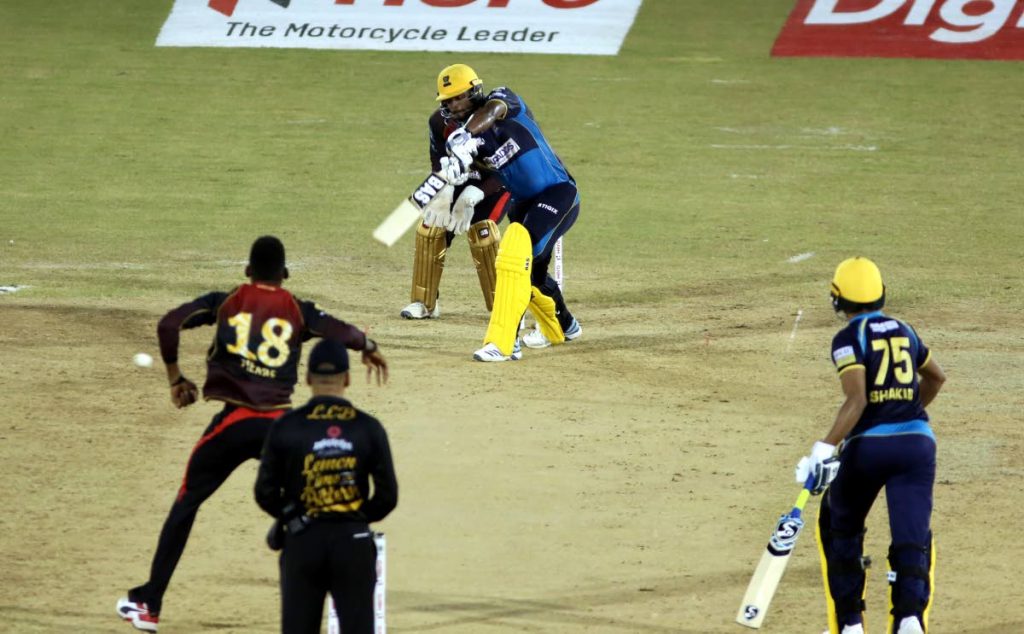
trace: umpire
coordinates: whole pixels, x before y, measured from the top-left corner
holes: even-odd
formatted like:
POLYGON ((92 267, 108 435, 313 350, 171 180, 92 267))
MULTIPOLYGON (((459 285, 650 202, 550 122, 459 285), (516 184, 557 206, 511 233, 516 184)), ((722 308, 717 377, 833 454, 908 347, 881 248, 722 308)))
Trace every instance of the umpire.
POLYGON ((274 421, 264 445, 255 488, 255 498, 260 507, 276 519, 267 541, 274 550, 284 547, 280 559, 280 579, 282 606, 282 634, 319 634, 326 592, 332 593, 344 634, 372 634, 374 625, 373 597, 376 580, 376 549, 369 524, 383 519, 397 506, 398 488, 386 432, 379 420, 355 408, 343 395, 350 382, 348 358, 345 346, 324 338, 310 351, 307 380, 313 395, 309 402, 274 421), (373 480, 372 498, 369 480, 373 480))

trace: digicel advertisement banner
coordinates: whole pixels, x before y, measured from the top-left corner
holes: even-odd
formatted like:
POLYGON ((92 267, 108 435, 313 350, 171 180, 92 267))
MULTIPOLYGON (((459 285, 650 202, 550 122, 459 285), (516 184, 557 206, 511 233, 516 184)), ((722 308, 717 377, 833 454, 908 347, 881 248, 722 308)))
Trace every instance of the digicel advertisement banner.
POLYGON ((491 52, 605 55, 616 55, 634 20, 642 0, 176 0, 157 40, 157 46, 218 47, 253 47, 491 52))
POLYGON ((772 49, 773 56, 899 57, 1024 60, 1024 0, 799 0, 772 49))

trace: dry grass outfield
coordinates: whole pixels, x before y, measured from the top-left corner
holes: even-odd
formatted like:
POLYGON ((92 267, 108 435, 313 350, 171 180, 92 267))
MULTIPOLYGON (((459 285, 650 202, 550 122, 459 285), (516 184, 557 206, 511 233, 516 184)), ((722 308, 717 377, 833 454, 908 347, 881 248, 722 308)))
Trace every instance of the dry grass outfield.
MULTIPOLYGON (((248 245, 260 233, 277 233, 289 247, 294 291, 373 331, 393 365, 393 383, 383 390, 356 381, 351 398, 388 424, 402 488, 399 509, 382 527, 389 534, 389 626, 398 633, 738 633, 731 620, 774 520, 796 496, 791 467, 829 423, 841 396, 826 351, 838 323, 827 305, 827 282, 837 261, 859 252, 875 258, 887 279, 892 313, 915 324, 951 378, 932 410, 940 451, 934 527, 939 551, 933 631, 979 634, 1024 631, 1018 602, 1006 586, 1024 563, 1017 527, 1024 496, 1020 418, 1022 379, 1020 145, 1006 127, 1020 115, 1005 89, 1020 73, 1016 64, 888 60, 771 60, 766 54, 790 2, 646 3, 620 57, 611 58, 477 56, 470 60, 491 87, 504 82, 524 94, 582 187, 583 215, 566 240, 566 295, 586 330, 581 340, 494 367, 469 361, 486 324, 464 238, 454 244, 442 288, 443 319, 428 324, 403 322, 412 258, 410 236, 389 251, 369 241, 371 229, 421 176, 434 73, 451 55, 154 49, 152 43, 170 2, 54 2, 0 8, 0 284, 30 286, 0 297, 1 479, 5 483, 0 528, 0 633, 127 632, 113 617, 116 597, 145 578, 157 535, 189 453, 216 407, 171 408, 161 372, 131 366, 134 352, 155 352, 155 322, 164 311, 205 291, 238 283, 248 245)), ((205 505, 165 602, 161 633, 274 633, 278 614, 275 559, 262 545, 267 520, 251 501, 255 465, 246 465, 205 505)), ((813 539, 801 541, 763 631, 818 634, 825 622, 813 539)), ((869 525, 869 623, 877 633, 885 612, 885 511, 881 499, 869 525)), ((210 329, 183 336, 183 368, 198 379, 210 329)))

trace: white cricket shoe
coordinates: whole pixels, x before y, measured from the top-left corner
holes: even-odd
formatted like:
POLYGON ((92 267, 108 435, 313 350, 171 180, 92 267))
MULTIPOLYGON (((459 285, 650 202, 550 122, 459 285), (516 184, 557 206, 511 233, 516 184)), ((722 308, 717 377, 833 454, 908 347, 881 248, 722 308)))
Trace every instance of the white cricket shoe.
POLYGON ((499 348, 493 343, 488 343, 482 348, 476 351, 473 356, 474 360, 485 362, 519 361, 522 357, 522 353, 520 343, 520 339, 516 338, 512 354, 507 356, 502 354, 499 348))
MULTIPOLYGON (((542 333, 539 328, 537 328, 523 336, 523 342, 527 347, 537 349, 549 347, 551 343, 542 333)), ((568 329, 564 332, 565 340, 570 341, 574 340, 580 337, 582 333, 582 328, 578 321, 574 318, 572 323, 568 329)))
POLYGON ((842 630, 841 634, 865 634, 864 628, 862 623, 851 625, 846 625, 842 630))
POLYGON ((900 622, 897 634, 924 634, 924 631, 919 620, 916 616, 909 616, 903 618, 900 622))
POLYGON ((417 301, 411 303, 400 312, 402 318, 415 320, 424 319, 437 319, 440 315, 439 299, 435 304, 433 311, 428 311, 424 303, 417 301))

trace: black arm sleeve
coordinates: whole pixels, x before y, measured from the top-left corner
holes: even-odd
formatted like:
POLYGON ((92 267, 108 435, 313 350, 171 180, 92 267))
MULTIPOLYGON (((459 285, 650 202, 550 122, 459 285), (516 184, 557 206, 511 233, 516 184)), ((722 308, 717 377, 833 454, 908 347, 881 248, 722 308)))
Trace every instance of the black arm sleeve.
POLYGON ((165 314, 158 323, 157 332, 162 359, 166 363, 176 363, 178 359, 178 350, 180 338, 180 330, 193 328, 204 325, 210 325, 216 323, 218 309, 228 294, 223 292, 212 292, 181 305, 165 314))
POLYGON ((382 520, 397 506, 398 498, 398 485, 393 463, 388 439, 384 428, 378 421, 374 435, 374 444, 377 456, 377 460, 370 472, 373 482, 374 489, 372 498, 368 500, 362 509, 368 523, 372 523, 382 520))
POLYGON ((306 327, 304 334, 304 340, 313 337, 322 337, 336 341, 353 350, 361 351, 366 348, 368 339, 363 331, 356 327, 332 316, 321 309, 312 302, 300 300, 299 305, 301 309, 306 327))

